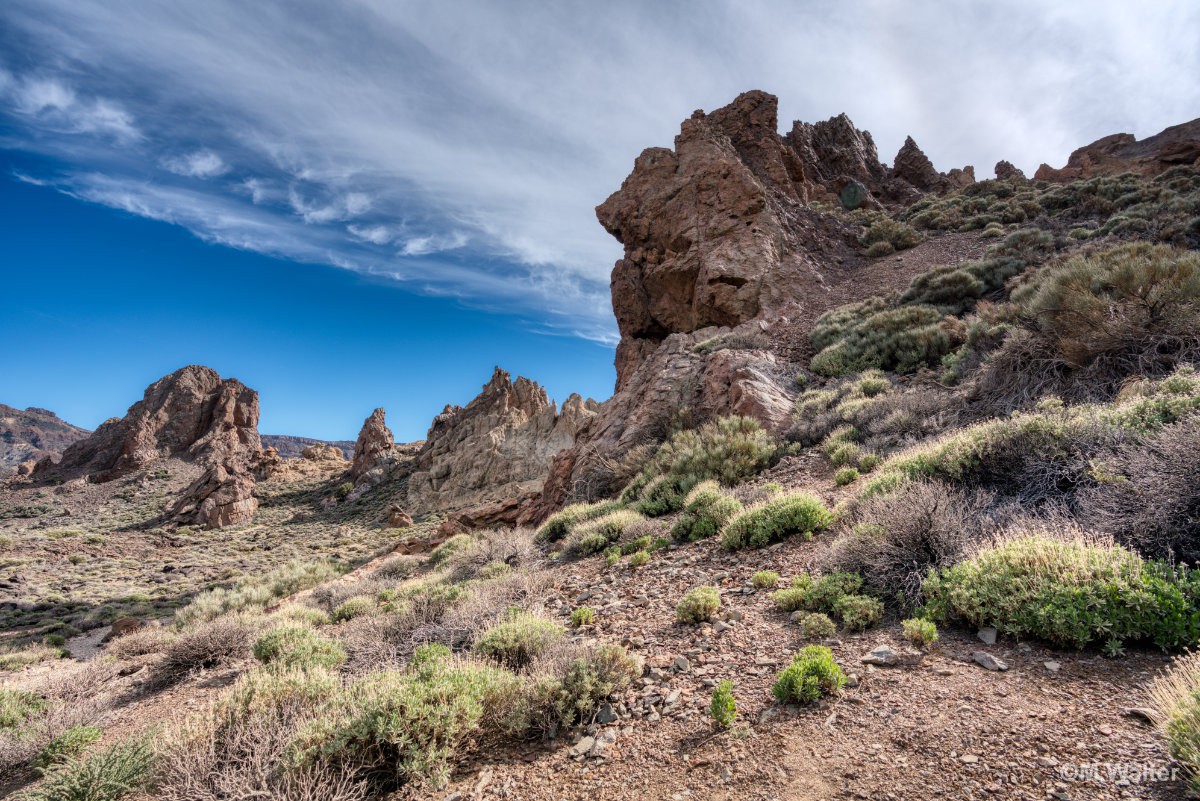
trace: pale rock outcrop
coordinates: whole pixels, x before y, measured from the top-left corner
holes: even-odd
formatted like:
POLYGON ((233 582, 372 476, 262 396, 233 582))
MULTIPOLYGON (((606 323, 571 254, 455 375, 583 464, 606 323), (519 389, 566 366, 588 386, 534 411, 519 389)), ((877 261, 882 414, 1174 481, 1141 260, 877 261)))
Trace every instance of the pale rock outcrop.
POLYGON ((448 511, 537 496, 555 453, 574 444, 576 433, 596 414, 597 404, 573 394, 563 404, 561 412, 538 384, 520 376, 513 382, 508 373, 497 367, 490 381, 483 387, 482 392, 465 407, 449 406, 434 419, 425 442, 416 459, 415 472, 408 478, 408 509, 421 514, 448 511))
POLYGON ((1026 179, 1024 172, 1007 160, 998 161, 993 169, 997 180, 1026 179))
POLYGON ((1046 164, 1040 166, 1034 176, 1035 180, 1066 182, 1103 175, 1114 175, 1131 172, 1147 176, 1158 175, 1174 166, 1196 164, 1200 158, 1200 118, 1167 128, 1161 132, 1139 141, 1132 134, 1120 133, 1107 136, 1074 151, 1063 168, 1055 169, 1046 164))
POLYGON ((331 462, 344 463, 347 461, 341 449, 332 445, 320 443, 307 446, 301 450, 301 454, 304 459, 315 462, 331 462))
POLYGON ((364 422, 357 439, 349 477, 359 485, 379 483, 385 475, 387 466, 395 460, 397 454, 393 435, 385 422, 386 411, 382 408, 376 408, 364 422))

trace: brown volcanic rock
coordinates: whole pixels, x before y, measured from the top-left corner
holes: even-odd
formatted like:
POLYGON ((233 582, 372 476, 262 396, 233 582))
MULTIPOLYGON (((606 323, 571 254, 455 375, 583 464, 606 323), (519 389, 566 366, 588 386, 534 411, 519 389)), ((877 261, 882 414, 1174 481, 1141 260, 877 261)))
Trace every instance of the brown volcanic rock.
POLYGON ((1026 179, 1024 172, 1007 160, 1001 160, 995 165, 994 170, 997 180, 1026 179))
POLYGON ((825 121, 814 123, 796 121, 784 140, 803 166, 805 179, 809 184, 822 185, 827 188, 840 177, 856 180, 869 188, 877 190, 888 179, 887 168, 880 162, 876 146, 870 133, 858 130, 844 113, 825 121))
MULTIPOLYGON (((257 393, 234 379, 224 380, 210 368, 193 365, 181 369, 153 383, 146 389, 143 399, 132 406, 124 417, 107 420, 92 434, 67 448, 58 464, 49 469, 58 472, 84 472, 95 482, 107 481, 140 469, 160 459, 169 457, 208 458, 214 455, 235 454, 248 459, 262 450, 257 428, 259 409, 257 393)), ((45 468, 39 467, 37 473, 47 472, 45 468)))
POLYGON ((1170 127, 1155 135, 1139 141, 1131 134, 1123 133, 1110 135, 1074 151, 1063 168, 1055 169, 1046 164, 1040 166, 1033 177, 1037 180, 1067 182, 1099 175, 1114 175, 1131 172, 1147 176, 1158 175, 1174 166, 1195 164, 1200 158, 1200 118, 1170 127))
POLYGON ((368 480, 381 477, 382 472, 375 469, 385 467, 387 463, 395 459, 396 453, 394 435, 386 425, 385 419, 386 413, 383 408, 376 408, 364 422, 356 441, 350 473, 351 478, 357 482, 367 476, 368 480))
POLYGON ((523 376, 512 382, 508 373, 497 367, 491 379, 483 388, 481 394, 464 407, 450 406, 434 419, 423 447, 417 457, 415 472, 409 477, 407 508, 419 514, 475 507, 538 494, 555 453, 572 445, 578 430, 595 415, 597 404, 573 394, 564 403, 560 412, 542 387, 523 376))
MULTIPOLYGON (((28 462, 35 462, 47 456, 59 456, 65 448, 87 436, 90 432, 61 420, 54 412, 34 407, 21 410, 0 403, 0 475, 28 462)), ((26 475, 31 471, 31 467, 17 470, 19 474, 26 475)))
POLYGON ((930 160, 917 145, 913 138, 908 136, 895 158, 892 173, 892 177, 903 180, 915 188, 924 192, 942 191, 951 188, 951 182, 937 171, 930 160))

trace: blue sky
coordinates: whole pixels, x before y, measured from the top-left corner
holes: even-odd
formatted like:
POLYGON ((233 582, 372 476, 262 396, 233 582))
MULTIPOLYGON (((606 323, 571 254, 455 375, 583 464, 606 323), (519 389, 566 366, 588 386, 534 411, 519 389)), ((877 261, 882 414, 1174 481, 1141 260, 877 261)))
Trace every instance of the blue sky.
POLYGON ((260 390, 264 431, 350 438, 369 409, 383 404, 400 438, 419 438, 443 403, 469 401, 495 364, 539 380, 559 399, 574 390, 603 399, 612 390, 613 325, 607 276, 621 248, 594 221, 593 207, 619 186, 642 147, 668 144, 694 108, 713 109, 750 87, 779 94, 783 121, 824 119, 844 111, 874 135, 887 161, 910 132, 940 169, 974 163, 981 178, 1003 157, 1030 171, 1042 160, 1059 166, 1073 148, 1118 130, 1144 136, 1200 113, 1200 7, 1191 2, 984 3, 814 2, 356 2, 6 0, 0 11, 0 274, 7 289, 0 329, 9 344, 0 377, 0 403, 45 406, 84 426, 122 412, 149 381, 187 362, 203 362, 260 390))

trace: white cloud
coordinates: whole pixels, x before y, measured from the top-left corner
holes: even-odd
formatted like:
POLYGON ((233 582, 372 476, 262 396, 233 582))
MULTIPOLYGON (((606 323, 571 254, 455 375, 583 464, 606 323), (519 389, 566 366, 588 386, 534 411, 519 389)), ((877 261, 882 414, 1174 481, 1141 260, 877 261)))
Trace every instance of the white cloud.
POLYGON ((778 94, 782 121, 824 119, 844 111, 873 134, 886 161, 910 133, 941 170, 972 163, 981 177, 1002 157, 1030 172, 1043 160, 1059 166, 1073 148, 1120 129, 1143 136, 1194 116, 1200 105, 1199 5, 1185 0, 1146 4, 1017 0, 1001 4, 776 2, 546 3, 535 2, 430 4, 409 0, 357 0, 338 5, 210 0, 201 5, 124 0, 8 0, 0 8, 0 109, 12 122, 2 144, 58 160, 64 176, 55 183, 86 198, 171 221, 230 244, 364 271, 490 308, 515 306, 550 325, 602 339, 612 337, 607 275, 621 248, 595 222, 593 208, 620 185, 641 148, 670 145, 681 121, 697 108, 714 109, 750 87, 778 94))
POLYGON ((219 155, 210 150, 202 149, 185 155, 163 158, 162 163, 164 168, 176 174, 187 177, 209 178, 221 175, 227 172, 230 168, 219 155))

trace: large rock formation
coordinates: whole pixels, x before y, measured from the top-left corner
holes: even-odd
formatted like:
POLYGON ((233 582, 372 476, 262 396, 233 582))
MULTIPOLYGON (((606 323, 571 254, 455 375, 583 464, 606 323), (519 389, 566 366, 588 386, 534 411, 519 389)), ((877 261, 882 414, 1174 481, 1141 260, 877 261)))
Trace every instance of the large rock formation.
POLYGON ((257 429, 259 410, 257 393, 235 379, 224 380, 210 368, 194 365, 183 368, 151 384, 145 391, 143 399, 131 406, 125 416, 108 420, 92 434, 67 448, 57 465, 47 465, 38 471, 85 472, 93 482, 104 482, 141 469, 160 459, 170 457, 201 457, 217 453, 257 454, 262 448, 257 429))
POLYGON ((1107 136, 1074 151, 1063 168, 1055 169, 1043 163, 1035 173, 1035 180, 1067 182, 1100 175, 1113 175, 1130 172, 1148 176, 1158 175, 1174 166, 1195 164, 1200 158, 1200 118, 1170 127, 1139 142, 1132 134, 1122 133, 1107 136))
POLYGON ((210 368, 192 365, 181 369, 151 384, 123 418, 109 419, 92 434, 67 448, 57 465, 47 460, 39 464, 34 478, 49 475, 85 475, 92 483, 103 483, 145 468, 164 458, 178 458, 198 464, 204 469, 169 511, 169 520, 212 528, 249 522, 259 503, 254 496, 255 474, 264 459, 257 427, 259 415, 258 394, 235 379, 224 380, 210 368))
POLYGON ((351 479, 358 483, 376 484, 383 478, 387 465, 397 457, 393 434, 386 424, 386 411, 382 408, 376 408, 364 422, 356 442, 350 472, 351 479))
POLYGON ((48 410, 32 407, 23 410, 0 404, 0 477, 25 463, 22 473, 29 473, 35 461, 59 456, 65 448, 87 436, 90 432, 61 420, 55 413, 48 410))
POLYGON ((415 472, 409 477, 407 508, 419 513, 442 512, 498 504, 512 512, 504 518, 513 523, 519 515, 519 503, 538 496, 554 455, 573 444, 580 428, 595 415, 597 404, 573 394, 563 404, 561 412, 538 384, 522 377, 512 382, 508 373, 497 367, 490 381, 483 387, 482 392, 465 407, 449 406, 433 420, 425 444, 418 455, 415 472))
POLYGON ((695 421, 726 414, 749 414, 778 433, 790 424, 797 368, 787 356, 802 348, 808 328, 821 312, 861 295, 865 278, 877 292, 901 287, 909 276, 864 276, 855 232, 838 217, 811 207, 811 201, 905 202, 973 180, 973 169, 957 170, 953 177, 939 174, 910 139, 900 153, 896 170, 880 164, 871 134, 857 130, 845 115, 817 124, 795 123, 785 138, 778 133, 777 98, 756 90, 709 114, 697 112, 682 124, 674 149, 650 148, 641 153, 621 188, 596 209, 601 224, 624 245, 624 256, 614 267, 611 283, 613 307, 621 335, 616 358, 616 393, 582 431, 575 446, 557 457, 543 494, 543 512, 573 498, 594 498, 614 490, 613 465, 634 446, 658 442, 683 411, 695 421))

